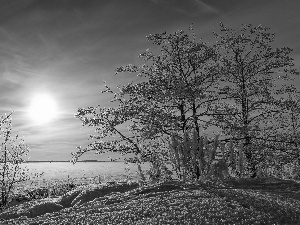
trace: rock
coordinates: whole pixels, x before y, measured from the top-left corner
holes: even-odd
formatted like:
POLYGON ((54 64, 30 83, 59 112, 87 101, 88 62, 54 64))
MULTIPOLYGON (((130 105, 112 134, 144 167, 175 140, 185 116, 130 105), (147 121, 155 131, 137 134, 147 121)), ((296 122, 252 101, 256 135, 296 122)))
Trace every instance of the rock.
POLYGON ((81 193, 81 190, 73 190, 71 191, 70 191, 63 195, 60 199, 58 203, 64 207, 70 207, 73 205, 71 204, 74 199, 81 193))
POLYGON ((22 216, 26 216, 30 214, 29 213, 25 211, 16 210, 14 211, 8 210, 10 211, 6 210, 5 211, 0 213, 0 219, 8 220, 10 219, 14 219, 22 216))
POLYGON ((34 206, 29 210, 30 214, 30 215, 26 217, 36 217, 47 213, 51 213, 56 212, 64 208, 63 206, 57 203, 53 202, 44 202, 42 203, 34 206))
POLYGON ((22 204, 22 203, 27 202, 31 200, 31 198, 28 198, 30 197, 23 195, 19 195, 21 196, 17 196, 15 197, 10 201, 8 206, 11 207, 22 204))
POLYGON ((49 199, 45 200, 32 202, 27 202, 23 204, 17 206, 11 207, 4 211, 5 212, 0 213, 0 219, 4 219, 6 220, 18 218, 22 216, 26 216, 26 217, 30 218, 42 215, 48 213, 52 213, 60 210, 63 209, 63 206, 57 203, 52 201, 49 199))
POLYGON ((141 195, 151 193, 165 192, 177 190, 184 190, 183 187, 180 186, 175 184, 167 183, 162 183, 160 184, 156 184, 151 186, 139 188, 133 191, 132 194, 135 195, 141 195))
POLYGON ((126 184, 128 185, 121 185, 113 187, 110 186, 106 187, 107 186, 101 187, 97 187, 86 190, 81 191, 81 193, 75 197, 71 204, 73 206, 77 205, 75 206, 81 205, 85 203, 89 202, 97 198, 99 198, 112 193, 118 192, 123 193, 134 189, 138 187, 138 184, 130 185, 126 184))

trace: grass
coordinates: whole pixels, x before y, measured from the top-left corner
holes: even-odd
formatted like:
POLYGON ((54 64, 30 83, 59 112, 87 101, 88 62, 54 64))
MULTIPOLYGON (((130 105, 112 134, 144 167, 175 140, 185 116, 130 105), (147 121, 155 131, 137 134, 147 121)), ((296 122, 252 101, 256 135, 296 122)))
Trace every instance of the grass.
POLYGON ((34 206, 30 205, 32 201, 17 205, 3 212, 0 217, 24 208, 29 208, 33 209, 54 199, 55 202, 39 214, 29 213, 24 213, 23 216, 4 220, 0 224, 99 224, 299 224, 300 218, 300 184, 292 180, 269 179, 264 178, 253 181, 248 179, 234 180, 227 181, 221 185, 213 183, 185 183, 177 181, 149 186, 139 187, 137 183, 132 181, 127 184, 115 182, 100 184, 96 182, 88 184, 71 182, 74 186, 68 190, 64 185, 71 180, 50 185, 51 190, 57 188, 64 197, 54 196, 50 198, 37 200, 34 206), (71 206, 71 202, 77 203, 71 206))

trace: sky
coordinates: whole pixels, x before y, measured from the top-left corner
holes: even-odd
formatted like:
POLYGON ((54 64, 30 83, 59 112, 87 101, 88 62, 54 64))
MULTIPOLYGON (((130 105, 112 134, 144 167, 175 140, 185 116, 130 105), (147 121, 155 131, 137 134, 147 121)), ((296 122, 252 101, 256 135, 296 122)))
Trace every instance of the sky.
MULTIPOLYGON (((243 24, 248 23, 270 27, 272 32, 276 33, 276 39, 275 44, 279 47, 288 46, 294 50, 291 55, 295 60, 296 67, 300 65, 300 12, 300 0, 152 0, 20 0, 16 1, 6 0, 0 0, 0 114, 13 112, 13 131, 23 137, 31 150, 29 160, 71 160, 71 152, 75 152, 77 146, 85 146, 91 141, 87 140, 94 130, 82 126, 80 120, 73 118, 78 108, 84 108, 90 106, 109 106, 109 101, 112 96, 100 92, 104 89, 103 80, 113 88, 127 83, 138 78, 133 74, 121 74, 115 75, 115 69, 120 66, 130 64, 140 65, 138 55, 148 48, 154 47, 146 40, 146 35, 163 32, 172 33, 178 30, 186 30, 192 24, 198 38, 202 38, 206 42, 214 43, 212 32, 219 31, 219 23, 222 22, 229 27, 238 28, 243 24), (52 98, 55 103, 57 115, 48 123, 39 124, 28 114, 33 99, 39 94, 46 94, 52 98)), ((93 153, 84 155, 81 159, 89 159, 108 160, 109 154, 95 156, 93 153)), ((300 89, 300 82, 295 83, 300 89)))

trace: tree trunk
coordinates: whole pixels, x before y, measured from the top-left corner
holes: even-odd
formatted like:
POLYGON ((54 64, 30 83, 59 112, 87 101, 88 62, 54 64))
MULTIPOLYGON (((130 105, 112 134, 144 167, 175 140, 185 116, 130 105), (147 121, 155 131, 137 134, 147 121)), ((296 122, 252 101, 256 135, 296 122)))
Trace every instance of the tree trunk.
POLYGON ((257 170, 256 165, 254 161, 251 145, 251 138, 249 134, 249 110, 247 93, 246 86, 246 81, 243 72, 243 68, 241 72, 243 78, 242 83, 242 90, 241 90, 243 94, 242 97, 242 105, 243 133, 244 141, 245 139, 244 146, 244 151, 247 159, 250 164, 249 166, 250 172, 250 177, 253 178, 257 177, 257 170))
MULTIPOLYGON (((197 138, 199 144, 199 139, 200 139, 199 134, 199 130, 200 132, 199 126, 196 115, 196 105, 194 100, 193 105, 193 109, 192 107, 193 113, 193 117, 195 128, 198 136, 197 138)), ((195 171, 196 179, 199 180, 201 174, 200 173, 200 169, 198 165, 200 165, 196 163, 194 170, 195 171)), ((199 154, 200 150, 200 149, 198 144, 198 146, 197 150, 199 154)))
POLYGON ((251 150, 251 146, 249 142, 248 145, 244 145, 245 153, 247 160, 249 163, 248 167, 250 171, 250 177, 252 178, 256 178, 257 176, 257 166, 254 160, 254 158, 253 154, 251 150))

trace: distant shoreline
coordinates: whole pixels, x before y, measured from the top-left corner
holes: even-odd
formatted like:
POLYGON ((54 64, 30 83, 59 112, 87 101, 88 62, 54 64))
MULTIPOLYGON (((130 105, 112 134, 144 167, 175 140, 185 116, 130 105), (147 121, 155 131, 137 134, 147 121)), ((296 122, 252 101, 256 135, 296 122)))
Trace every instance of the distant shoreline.
MULTIPOLYGON (((26 161, 22 163, 39 163, 44 162, 42 163, 46 162, 49 163, 47 162, 51 163, 54 162, 52 163, 61 162, 71 162, 68 160, 62 161, 63 160, 59 161, 26 161)), ((78 161, 75 163, 80 162, 86 162, 84 163, 89 162, 87 163, 92 162, 125 162, 123 161, 106 161, 90 160, 81 160, 83 161, 78 161)))

